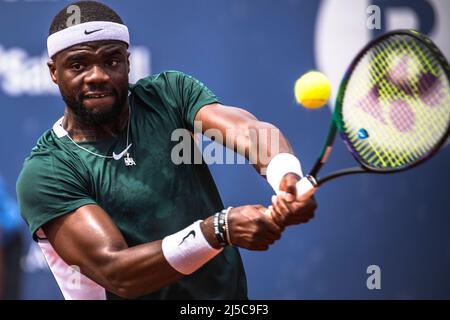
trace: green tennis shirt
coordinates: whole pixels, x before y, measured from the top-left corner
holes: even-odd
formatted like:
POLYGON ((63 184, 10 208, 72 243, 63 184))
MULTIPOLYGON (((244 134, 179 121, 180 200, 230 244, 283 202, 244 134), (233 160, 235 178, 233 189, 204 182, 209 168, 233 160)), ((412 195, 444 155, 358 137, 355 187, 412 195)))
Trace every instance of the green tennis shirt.
MULTIPOLYGON (((108 213, 123 235, 128 245, 132 246, 161 239, 182 229, 199 219, 203 219, 223 209, 223 203, 206 163, 194 164, 194 152, 199 152, 191 136, 175 139, 171 138, 174 130, 184 129, 193 132, 195 114, 205 105, 218 102, 217 97, 204 85, 196 79, 177 71, 169 71, 147 77, 130 86, 129 104, 131 108, 129 140, 132 145, 128 151, 137 165, 126 166, 123 158, 117 160, 96 156, 76 146, 66 135, 59 137, 54 130, 49 130, 42 135, 30 155, 25 161, 17 183, 17 193, 21 213, 35 240, 37 231, 46 223, 88 204, 97 204, 108 213), (191 163, 176 164, 171 160, 174 146, 184 143, 186 150, 192 150, 191 163)), ((151 299, 243 299, 247 297, 246 279, 238 249, 228 246, 217 256, 194 273, 158 291, 143 297, 151 299)), ((126 126, 118 137, 99 141, 78 143, 82 147, 101 155, 119 154, 126 148, 127 130, 126 126)), ((119 298, 110 292, 106 292, 107 298, 119 298)))

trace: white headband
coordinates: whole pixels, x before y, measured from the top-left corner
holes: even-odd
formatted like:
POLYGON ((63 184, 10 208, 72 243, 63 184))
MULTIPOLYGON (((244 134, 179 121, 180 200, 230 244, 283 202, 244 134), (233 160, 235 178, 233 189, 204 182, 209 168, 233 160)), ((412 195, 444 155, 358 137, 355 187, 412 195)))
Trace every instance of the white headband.
POLYGON ((75 25, 54 33, 47 38, 47 43, 48 55, 50 57, 63 50, 77 44, 93 41, 110 40, 118 40, 130 44, 129 34, 128 29, 125 25, 117 23, 104 21, 92 21, 75 25))

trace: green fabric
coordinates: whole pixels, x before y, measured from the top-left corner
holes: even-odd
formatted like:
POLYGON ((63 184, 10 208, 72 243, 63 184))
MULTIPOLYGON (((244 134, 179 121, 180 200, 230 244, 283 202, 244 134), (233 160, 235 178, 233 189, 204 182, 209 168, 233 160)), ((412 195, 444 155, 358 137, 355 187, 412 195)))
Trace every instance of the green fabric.
MULTIPOLYGON (((218 191, 206 164, 174 164, 171 159, 171 150, 181 141, 171 141, 171 134, 175 129, 184 128, 192 132, 195 115, 201 107, 218 101, 216 96, 200 82, 180 72, 169 71, 142 79, 130 87, 129 101, 132 112, 130 131, 130 140, 133 144, 129 151, 137 165, 126 167, 122 158, 118 161, 95 156, 77 147, 65 136, 59 139, 52 130, 45 132, 25 162, 17 183, 17 192, 21 213, 33 235, 45 223, 55 218, 71 212, 86 204, 98 204, 109 214, 122 233, 129 246, 157 240, 182 229, 199 219, 203 219, 222 209, 223 205, 218 191)), ((247 294, 245 275, 238 249, 229 247, 193 274, 144 298, 163 299, 245 299, 247 294)), ((103 155, 119 154, 126 146, 126 127, 118 137, 95 142, 78 143, 91 151, 103 155)), ((198 152, 192 138, 181 140, 198 152)), ((108 298, 118 298, 109 292, 108 298)))

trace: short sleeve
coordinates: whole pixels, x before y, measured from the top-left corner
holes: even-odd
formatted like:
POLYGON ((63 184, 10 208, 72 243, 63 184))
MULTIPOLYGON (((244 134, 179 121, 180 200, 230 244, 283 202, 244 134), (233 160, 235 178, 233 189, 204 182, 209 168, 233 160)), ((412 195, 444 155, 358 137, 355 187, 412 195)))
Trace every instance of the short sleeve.
POLYGON ((135 87, 142 89, 148 94, 152 95, 156 94, 163 100, 169 103, 171 107, 178 109, 186 128, 193 131, 195 117, 198 111, 204 106, 210 104, 219 102, 217 96, 206 86, 203 83, 189 75, 178 71, 168 71, 139 80, 135 87))
POLYGON ((89 194, 89 189, 88 184, 77 166, 72 164, 67 160, 61 159, 50 154, 42 156, 35 156, 26 160, 18 179, 16 187, 19 209, 23 218, 27 224, 34 239, 36 231, 46 223, 65 214, 70 213, 82 206, 96 203, 89 194))

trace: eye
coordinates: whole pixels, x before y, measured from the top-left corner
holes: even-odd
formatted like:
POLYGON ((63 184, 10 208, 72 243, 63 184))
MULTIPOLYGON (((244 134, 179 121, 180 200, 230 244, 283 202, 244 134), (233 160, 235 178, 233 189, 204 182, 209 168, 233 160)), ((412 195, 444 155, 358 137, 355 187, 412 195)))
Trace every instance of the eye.
POLYGON ((83 66, 79 63, 75 63, 71 64, 71 69, 75 71, 79 71, 81 70, 83 66))
POLYGON ((109 66, 114 67, 115 67, 119 64, 119 60, 115 59, 112 59, 111 61, 110 59, 109 66))

